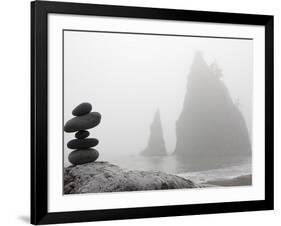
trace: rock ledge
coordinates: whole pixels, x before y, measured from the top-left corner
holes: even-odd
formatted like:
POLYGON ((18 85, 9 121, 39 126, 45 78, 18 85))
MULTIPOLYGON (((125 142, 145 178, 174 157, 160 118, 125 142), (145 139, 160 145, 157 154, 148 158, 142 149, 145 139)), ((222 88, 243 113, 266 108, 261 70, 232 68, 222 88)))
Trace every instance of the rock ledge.
POLYGON ((187 179, 178 176, 156 171, 149 171, 127 170, 106 162, 94 162, 75 166, 70 166, 64 169, 64 194, 94 193, 99 192, 111 192, 130 191, 153 190, 175 189, 188 188, 195 188, 200 186, 187 179))

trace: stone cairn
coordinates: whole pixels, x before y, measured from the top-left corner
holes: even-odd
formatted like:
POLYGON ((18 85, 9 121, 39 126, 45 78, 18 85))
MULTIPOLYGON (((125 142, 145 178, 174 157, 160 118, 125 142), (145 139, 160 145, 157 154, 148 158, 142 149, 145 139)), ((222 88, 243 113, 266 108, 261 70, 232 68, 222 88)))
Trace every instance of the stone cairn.
POLYGON ((75 117, 67 121, 64 127, 64 131, 70 133, 76 132, 74 137, 78 138, 70 140, 67 144, 67 147, 71 149, 76 149, 70 153, 68 157, 70 163, 74 165, 78 165, 96 161, 99 156, 99 152, 91 147, 96 147, 99 142, 99 140, 95 138, 86 138, 91 134, 87 130, 97 126, 101 120, 101 114, 97 112, 91 112, 92 108, 91 103, 82 103, 75 107, 72 113, 75 117))

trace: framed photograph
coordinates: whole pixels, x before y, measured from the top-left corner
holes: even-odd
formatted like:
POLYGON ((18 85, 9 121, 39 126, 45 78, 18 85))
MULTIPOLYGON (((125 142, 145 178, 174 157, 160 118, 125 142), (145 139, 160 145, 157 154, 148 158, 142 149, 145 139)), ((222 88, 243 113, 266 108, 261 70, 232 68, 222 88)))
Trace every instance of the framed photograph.
POLYGON ((31 3, 31 224, 42 224, 155 217, 244 211, 273 210, 273 16, 199 11, 53 2, 36 1, 31 3))

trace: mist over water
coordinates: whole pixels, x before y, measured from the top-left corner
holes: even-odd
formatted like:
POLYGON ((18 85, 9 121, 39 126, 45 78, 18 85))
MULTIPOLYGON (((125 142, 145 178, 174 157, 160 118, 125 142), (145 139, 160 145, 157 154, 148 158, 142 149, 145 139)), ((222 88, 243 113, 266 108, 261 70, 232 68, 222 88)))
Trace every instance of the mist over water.
MULTIPOLYGON (((99 144, 96 148, 100 154, 99 161, 108 161, 129 169, 152 170, 160 170, 165 172, 174 173, 194 172, 233 167, 240 167, 246 173, 250 173, 251 157, 239 156, 234 155, 226 160, 224 155, 216 157, 216 161, 212 161, 208 158, 200 158, 200 162, 190 159, 183 159, 171 154, 175 151, 177 142, 176 127, 177 121, 182 113, 188 85, 188 75, 193 62, 195 53, 201 49, 205 61, 209 66, 215 61, 223 74, 222 81, 229 93, 231 99, 241 113, 250 137, 251 137, 252 115, 252 61, 253 53, 251 40, 218 39, 206 38, 184 37, 156 36, 121 34, 113 34, 72 32, 65 32, 64 97, 64 122, 73 117, 71 113, 73 108, 81 102, 90 102, 93 106, 93 110, 102 113, 102 119, 99 126, 90 130, 90 136, 99 139, 99 144), (165 146, 169 156, 159 157, 145 157, 138 154, 147 147, 151 133, 150 128, 153 121, 158 108, 161 116, 161 124, 165 146)), ((67 158, 70 151, 66 146, 67 142, 75 136, 64 132, 64 158, 65 166, 69 165, 67 158)))
MULTIPOLYGON (((142 170, 157 171, 161 171, 174 174, 181 174, 187 172, 196 172, 203 171, 220 169, 225 168, 251 166, 251 157, 232 156, 232 158, 226 158, 222 156, 216 161, 211 161, 207 158, 202 158, 200 162, 192 161, 192 159, 189 160, 172 155, 166 156, 154 156, 150 157, 135 155, 113 156, 100 156, 100 161, 108 161, 121 167, 129 169, 142 170)), ((250 168, 246 169, 240 169, 246 172, 250 172, 250 168)))

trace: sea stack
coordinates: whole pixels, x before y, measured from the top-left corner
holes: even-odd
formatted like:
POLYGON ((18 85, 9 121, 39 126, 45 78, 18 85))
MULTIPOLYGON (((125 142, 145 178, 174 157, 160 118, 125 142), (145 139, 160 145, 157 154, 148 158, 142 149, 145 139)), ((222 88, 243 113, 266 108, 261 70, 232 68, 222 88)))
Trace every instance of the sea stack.
POLYGON ((153 122, 152 123, 150 127, 150 135, 146 149, 141 152, 141 155, 148 156, 162 156, 167 155, 167 153, 163 136, 163 132, 161 123, 160 112, 161 111, 157 110, 154 116, 153 122))
POLYGON ((251 144, 249 135, 245 120, 238 106, 233 101, 225 84, 222 79, 223 75, 217 64, 208 65, 203 58, 202 53, 198 52, 195 56, 188 78, 187 90, 181 113, 176 125, 176 131, 177 141, 175 154, 181 157, 185 156, 192 161, 203 159, 209 159, 209 161, 216 161, 221 158, 225 160, 239 156, 249 156, 251 153, 251 144))
POLYGON ((100 123, 101 119, 101 114, 97 112, 91 112, 92 108, 91 103, 82 103, 73 109, 72 113, 75 117, 67 121, 64 127, 64 131, 70 133, 76 132, 75 135, 76 139, 72 139, 67 143, 67 147, 74 150, 69 154, 68 158, 70 162, 74 165, 78 165, 96 161, 99 156, 99 152, 95 149, 91 148, 96 146, 99 142, 99 140, 95 138, 86 138, 91 134, 86 130, 96 127, 100 123))

